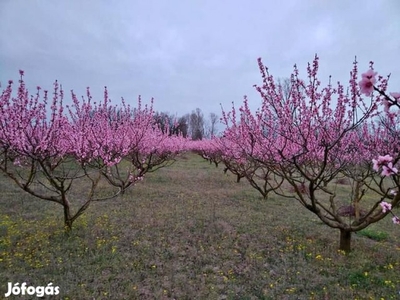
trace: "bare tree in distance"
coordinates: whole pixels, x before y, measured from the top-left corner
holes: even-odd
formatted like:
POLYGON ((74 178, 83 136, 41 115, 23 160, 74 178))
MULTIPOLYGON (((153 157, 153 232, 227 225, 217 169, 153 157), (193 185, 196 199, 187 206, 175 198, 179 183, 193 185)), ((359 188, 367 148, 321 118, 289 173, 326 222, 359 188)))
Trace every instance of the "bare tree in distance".
POLYGON ((170 136, 173 135, 182 135, 185 139, 188 135, 188 130, 189 116, 188 114, 184 116, 178 118, 176 114, 171 114, 168 112, 155 112, 154 117, 155 122, 159 127, 162 131, 164 134, 167 130, 168 131, 170 136))
POLYGON ((205 132, 204 116, 200 108, 195 108, 197 109, 193 110, 189 117, 189 133, 192 140, 202 140, 204 136, 205 132))
POLYGON ((218 132, 217 125, 220 119, 218 115, 214 113, 210 113, 209 118, 208 134, 209 136, 207 137, 211 138, 217 135, 218 132))
POLYGON ((167 132, 167 130, 170 134, 172 133, 176 117, 174 115, 170 114, 167 112, 155 112, 153 117, 155 122, 159 127, 163 133, 167 132))
POLYGON ((178 133, 182 134, 182 135, 185 139, 188 135, 189 123, 189 117, 188 113, 187 115, 180 117, 177 121, 176 127, 175 128, 178 133))

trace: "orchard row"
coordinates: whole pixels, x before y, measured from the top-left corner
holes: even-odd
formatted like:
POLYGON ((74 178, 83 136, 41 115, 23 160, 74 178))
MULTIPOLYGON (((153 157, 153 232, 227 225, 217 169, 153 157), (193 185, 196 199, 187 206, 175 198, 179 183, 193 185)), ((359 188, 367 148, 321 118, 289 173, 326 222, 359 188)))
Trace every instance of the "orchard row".
MULTIPOLYGON (((135 108, 123 101, 118 105, 112 104, 105 88, 103 101, 93 101, 88 88, 86 97, 81 100, 71 91, 72 105, 64 105, 64 92, 55 81, 53 96, 37 87, 36 95, 30 97, 24 81, 22 72, 17 91, 13 95, 13 81, 9 82, 0 97, 0 170, 15 182, 22 190, 41 199, 58 203, 63 207, 65 227, 70 230, 74 221, 95 201, 101 201, 115 197, 144 178, 146 173, 168 165, 182 152, 193 150, 217 165, 221 163, 239 179, 244 178, 267 199, 270 193, 296 199, 302 206, 318 216, 323 223, 340 231, 340 250, 351 251, 351 232, 359 231, 391 214, 394 223, 400 223, 392 209, 400 203, 399 178, 396 166, 400 158, 400 132, 397 127, 400 93, 387 93, 388 78, 376 75, 371 62, 370 69, 359 78, 356 61, 351 69, 348 88, 339 83, 321 87, 317 77, 319 61, 317 56, 307 69, 307 81, 301 80, 297 68, 284 84, 274 78, 259 58, 259 67, 263 84, 255 87, 262 99, 262 104, 257 111, 251 112, 246 97, 242 106, 222 112, 221 122, 226 126, 222 134, 215 136, 216 115, 212 116, 211 138, 205 139, 201 129, 194 129, 190 136, 181 121, 172 122, 168 116, 155 113, 152 102, 144 106, 140 98, 135 108), (342 177, 352 184, 352 196, 348 199, 336 199, 336 181, 342 177), (72 199, 71 191, 78 180, 87 180, 87 191, 78 199, 72 199), (112 187, 107 194, 97 192, 104 179, 112 187), (363 201, 366 192, 375 194, 375 201, 363 201)), ((205 122, 196 127, 196 114, 201 117, 201 112, 197 109, 194 113, 192 128, 201 128, 205 122)))

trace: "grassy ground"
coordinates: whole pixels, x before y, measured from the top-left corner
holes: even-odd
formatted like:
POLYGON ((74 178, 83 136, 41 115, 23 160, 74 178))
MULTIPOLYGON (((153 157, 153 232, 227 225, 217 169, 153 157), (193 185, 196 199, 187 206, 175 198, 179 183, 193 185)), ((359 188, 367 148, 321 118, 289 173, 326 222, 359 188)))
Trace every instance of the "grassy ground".
POLYGON ((292 200, 272 196, 266 201, 243 180, 238 184, 234 175, 224 175, 221 168, 215 168, 196 155, 188 155, 171 166, 147 175, 145 180, 119 198, 106 202, 93 204, 83 217, 77 220, 71 235, 66 237, 62 228, 62 210, 58 205, 35 199, 21 192, 4 177, 0 181, 0 299, 7 292, 7 282, 26 282, 30 285, 46 285, 50 282, 60 287, 59 299, 400 299, 400 228, 392 224, 389 218, 353 236, 353 252, 348 255, 337 251, 338 232, 325 226, 311 213, 292 200))

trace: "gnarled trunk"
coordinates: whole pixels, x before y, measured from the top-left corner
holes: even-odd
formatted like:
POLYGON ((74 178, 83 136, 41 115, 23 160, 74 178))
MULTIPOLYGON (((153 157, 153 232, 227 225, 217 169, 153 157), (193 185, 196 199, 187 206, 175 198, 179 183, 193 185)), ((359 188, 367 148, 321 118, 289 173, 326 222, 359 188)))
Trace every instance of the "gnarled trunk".
POLYGON ((340 241, 339 250, 345 251, 346 253, 351 251, 351 231, 343 229, 340 229, 340 241))

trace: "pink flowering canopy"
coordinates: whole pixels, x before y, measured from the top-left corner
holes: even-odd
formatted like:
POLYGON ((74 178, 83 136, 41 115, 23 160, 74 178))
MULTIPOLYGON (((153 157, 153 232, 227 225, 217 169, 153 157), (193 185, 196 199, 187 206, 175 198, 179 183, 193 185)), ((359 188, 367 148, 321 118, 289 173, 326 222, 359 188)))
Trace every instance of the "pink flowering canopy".
MULTIPOLYGON (((262 105, 253 113, 249 108, 247 96, 239 110, 234 107, 228 112, 223 111, 223 121, 227 127, 217 145, 226 165, 236 170, 247 172, 244 176, 252 177, 251 173, 254 168, 247 168, 249 164, 257 165, 284 179, 285 185, 275 184, 273 192, 284 197, 295 198, 306 208, 317 215, 328 226, 339 229, 341 233, 340 248, 346 251, 350 249, 350 233, 364 228, 386 216, 390 210, 387 206, 382 206, 382 196, 392 200, 390 207, 394 207, 400 200, 397 196, 390 195, 388 191, 399 188, 397 163, 399 159, 400 140, 397 131, 393 130, 398 115, 389 111, 389 107, 398 106, 399 93, 395 92, 389 97, 386 93, 389 76, 384 78, 374 71, 372 61, 369 70, 358 77, 358 68, 356 60, 351 71, 348 89, 338 81, 335 85, 330 81, 326 87, 322 87, 317 77, 320 59, 316 56, 307 68, 307 80, 301 79, 296 65, 288 81, 288 85, 284 86, 271 75, 259 58, 258 62, 263 84, 254 86, 262 98, 262 105), (357 189, 347 203, 340 199, 336 199, 334 180, 344 177, 348 178, 357 189), (376 193, 377 198, 375 203, 368 205, 361 201, 365 193, 361 192, 364 187, 368 187, 371 193, 376 193), (392 176, 392 184, 387 185, 374 177, 374 170, 379 172, 384 177, 392 176), (375 190, 366 178, 371 179, 380 188, 375 190), (383 117, 385 122, 376 122, 383 117), (353 217, 350 221, 343 216, 353 217)), ((276 179, 269 175, 265 177, 266 184, 276 179)))
POLYGON ((185 149, 185 140, 180 136, 169 136, 169 132, 163 132, 154 121, 153 106, 142 105, 140 97, 136 108, 132 108, 123 101, 120 106, 112 105, 105 87, 103 102, 94 102, 88 87, 86 99, 79 100, 71 90, 72 106, 63 105, 64 93, 56 80, 51 101, 46 90, 41 98, 39 86, 35 96, 30 96, 23 80, 24 72, 20 71, 20 78, 17 95, 13 97, 12 80, 0 95, 0 170, 10 177, 21 188, 36 197, 61 204, 64 208, 65 226, 70 229, 74 220, 86 210, 91 202, 113 198, 137 181, 142 180, 145 173, 167 165, 179 153, 185 149), (72 212, 70 192, 76 180, 87 178, 89 193, 76 201, 78 204, 75 213, 72 212), (104 197, 97 197, 96 190, 99 182, 102 178, 118 189, 104 197), (36 187, 45 186, 45 191, 36 187))

